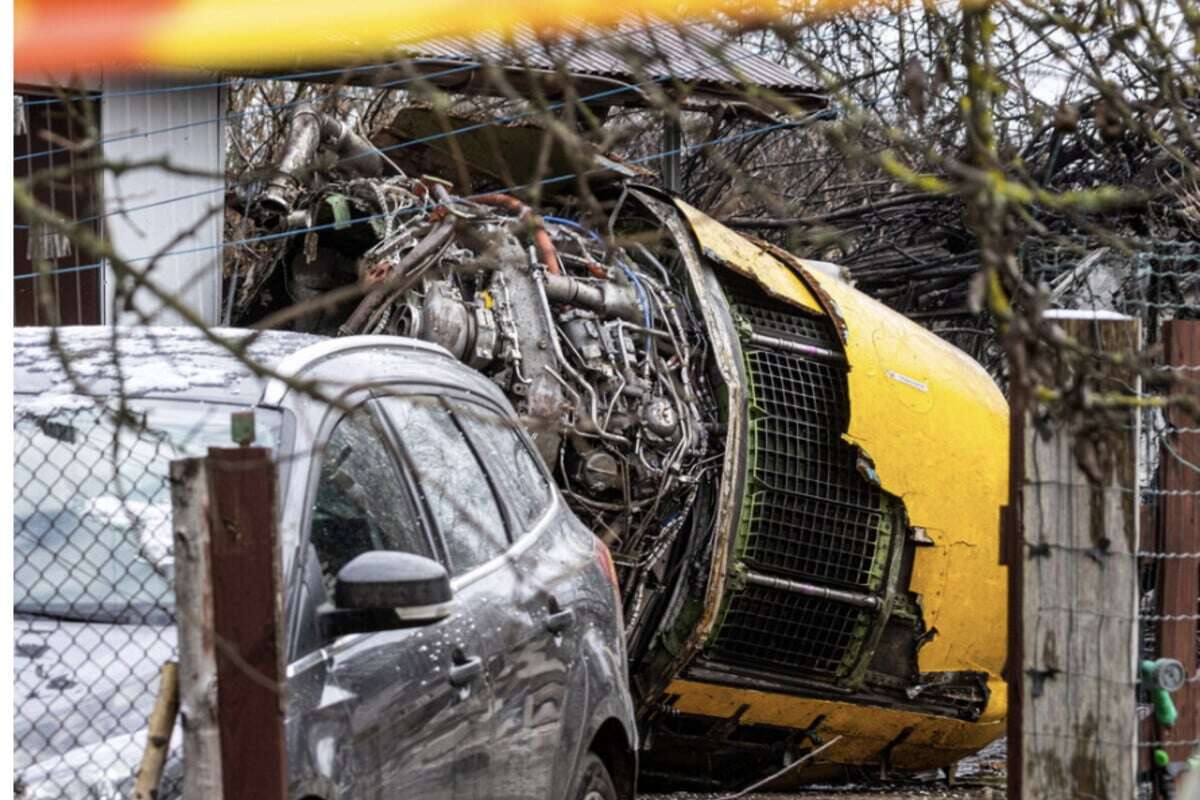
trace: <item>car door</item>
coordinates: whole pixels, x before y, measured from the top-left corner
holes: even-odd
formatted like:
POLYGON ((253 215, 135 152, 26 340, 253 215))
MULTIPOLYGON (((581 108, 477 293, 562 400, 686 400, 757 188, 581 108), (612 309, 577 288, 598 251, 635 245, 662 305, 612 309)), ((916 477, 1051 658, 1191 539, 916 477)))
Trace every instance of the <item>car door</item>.
MULTIPOLYGON (((524 436, 517 429, 515 420, 479 403, 454 401, 455 416, 482 461, 504 505, 514 542, 503 568, 508 595, 498 622, 504 645, 503 658, 490 675, 498 708, 496 723, 498 744, 510 754, 494 767, 493 788, 497 798, 550 798, 555 771, 570 767, 557 763, 560 754, 574 752, 574 741, 580 732, 563 728, 572 666, 578 657, 578 622, 575 608, 578 560, 554 528, 556 521, 552 512, 553 491, 541 463, 524 436)), ((585 703, 586 690, 581 685, 575 702, 585 703)))
MULTIPOLYGON (((474 609, 471 622, 481 634, 488 678, 493 694, 492 797, 545 797, 556 720, 560 715, 562 662, 546 624, 550 601, 544 596, 534 603, 528 581, 535 577, 513 568, 516 557, 509 528, 515 523, 506 493, 538 494, 538 485, 523 484, 517 475, 505 475, 502 482, 485 469, 459 418, 451 413, 445 400, 417 396, 382 398, 404 449, 418 472, 417 478, 449 554, 457 594, 474 609)), ((485 412, 495 419, 496 408, 485 412)))
MULTIPOLYGON (((509 535, 501 507, 496 498, 493 487, 462 432, 440 397, 422 394, 404 394, 393 391, 377 400, 394 430, 394 436, 445 552, 463 628, 478 638, 479 648, 471 657, 482 658, 489 688, 496 668, 496 658, 502 651, 495 630, 511 604, 511 581, 505 570, 509 535)), ((506 748, 495 748, 495 701, 489 713, 489 739, 474 739, 457 744, 464 758, 481 769, 486 768, 491 782, 496 768, 512 757, 506 748)), ((492 781, 488 797, 495 797, 495 785, 492 781)))
MULTIPOLYGON (((477 632, 463 622, 469 613, 456 598, 454 613, 443 621, 416 628, 343 636, 293 662, 288 682, 307 709, 297 729, 306 740, 289 748, 312 762, 305 772, 335 786, 340 797, 392 798, 397 797, 452 798, 489 797, 486 748, 490 738, 490 693, 482 665, 477 632)), ((337 571, 358 554, 373 550, 399 550, 444 559, 406 470, 399 463, 374 410, 368 404, 339 419, 321 450, 310 502, 307 539, 301 558, 316 559, 317 571, 309 564, 299 564, 298 574, 321 575, 308 583, 308 592, 331 598, 337 571)), ((311 599, 301 604, 310 610, 307 623, 316 604, 311 599)))

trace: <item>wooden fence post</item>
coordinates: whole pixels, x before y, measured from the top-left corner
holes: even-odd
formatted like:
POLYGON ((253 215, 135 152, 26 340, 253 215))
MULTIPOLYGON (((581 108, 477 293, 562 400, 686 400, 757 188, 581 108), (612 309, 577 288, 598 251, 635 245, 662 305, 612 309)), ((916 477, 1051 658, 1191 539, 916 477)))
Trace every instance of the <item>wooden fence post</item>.
POLYGON ((174 529, 176 611, 179 657, 181 718, 184 734, 183 800, 222 800, 222 775, 217 722, 217 676, 214 631, 208 516, 208 486, 204 458, 191 458, 171 462, 170 476, 174 529))
POLYGON ((287 786, 284 729, 285 711, 280 551, 277 532, 275 463, 268 448, 246 447, 238 448, 210 448, 207 461, 212 567, 212 588, 218 680, 218 716, 225 800, 285 800, 287 786))
MULTIPOLYGON (((1179 660, 1192 681, 1172 696, 1180 717, 1172 729, 1158 727, 1156 732, 1160 740, 1193 741, 1200 739, 1200 683, 1194 682, 1200 668, 1197 655, 1200 638, 1196 616, 1200 613, 1200 558, 1194 554, 1200 553, 1200 437, 1200 416, 1172 406, 1167 412, 1168 430, 1163 440, 1161 459, 1162 490, 1161 543, 1163 557, 1159 562, 1157 605, 1158 615, 1179 617, 1159 623, 1159 656, 1179 660), (1171 554, 1193 554, 1189 557, 1170 558, 1171 554)), ((1200 321, 1177 321, 1164 324, 1165 362, 1181 380, 1172 384, 1171 394, 1179 394, 1200 379, 1200 321)), ((1172 762, 1186 761, 1196 745, 1181 745, 1165 748, 1172 762)), ((1195 401, 1200 404, 1200 391, 1193 390, 1195 401)))
MULTIPOLYGON (((1097 377, 1070 400, 1082 406, 1064 419, 1049 414, 1033 397, 1013 398, 1013 496, 1006 553, 1010 577, 1010 656, 1007 671, 1010 709, 1017 717, 1009 738, 1010 797, 1055 799, 1070 797, 1129 798, 1135 794, 1137 739, 1136 704, 1136 646, 1138 599, 1137 411, 1107 409, 1108 424, 1097 425, 1101 412, 1093 406, 1102 393, 1128 392, 1137 381, 1101 359, 1088 359, 1087 366, 1097 377)), ((1138 320, 1074 312, 1055 317, 1056 323, 1087 348, 1110 353, 1135 351, 1141 343, 1138 320)))

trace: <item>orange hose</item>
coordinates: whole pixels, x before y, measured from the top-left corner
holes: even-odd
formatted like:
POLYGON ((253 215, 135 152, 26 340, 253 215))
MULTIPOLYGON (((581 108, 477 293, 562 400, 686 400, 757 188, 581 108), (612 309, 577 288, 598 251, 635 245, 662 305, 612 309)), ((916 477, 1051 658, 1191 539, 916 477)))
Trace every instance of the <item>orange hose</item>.
POLYGON ((540 217, 534 215, 529 207, 513 196, 499 193, 494 193, 471 197, 472 201, 487 205, 503 208, 518 215, 522 219, 527 218, 531 219, 535 228, 533 236, 535 249, 541 262, 545 267, 548 273, 556 275, 562 274, 557 253, 540 217))

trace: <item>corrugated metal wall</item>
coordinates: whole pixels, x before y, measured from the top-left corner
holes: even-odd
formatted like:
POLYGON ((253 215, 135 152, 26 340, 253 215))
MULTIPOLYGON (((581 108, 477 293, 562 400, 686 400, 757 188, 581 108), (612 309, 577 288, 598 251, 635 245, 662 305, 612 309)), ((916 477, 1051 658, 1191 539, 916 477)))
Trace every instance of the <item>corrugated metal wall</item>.
MULTIPOLYGON (((117 252, 143 270, 157 253, 173 252, 157 259, 151 276, 157 285, 176 296, 209 324, 219 323, 223 221, 225 149, 223 89, 210 86, 178 90, 183 84, 172 85, 156 78, 107 78, 103 87, 102 134, 106 159, 115 162, 145 162, 164 158, 173 166, 208 172, 206 176, 185 176, 156 167, 128 171, 116 178, 110 171, 105 177, 104 196, 108 235, 117 252)), ((135 305, 140 311, 153 316, 152 324, 180 324, 184 321, 176 312, 162 310, 161 303, 144 289, 135 295, 135 305)), ((124 311, 112 320, 113 272, 108 270, 106 321, 130 324, 143 322, 139 315, 124 311)), ((187 84, 216 83, 215 79, 191 75, 187 84)))

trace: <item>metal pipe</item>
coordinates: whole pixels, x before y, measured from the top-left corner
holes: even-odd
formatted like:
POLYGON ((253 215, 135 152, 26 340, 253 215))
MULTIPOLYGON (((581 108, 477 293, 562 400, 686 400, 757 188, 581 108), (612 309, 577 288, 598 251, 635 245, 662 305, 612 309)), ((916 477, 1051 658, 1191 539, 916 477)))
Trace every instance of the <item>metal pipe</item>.
POLYGON ((546 291, 549 298, 558 303, 581 306, 591 310, 612 315, 631 322, 643 322, 643 315, 628 287, 609 282, 596 285, 565 275, 550 274, 547 268, 546 283, 546 291))
POLYGON ((655 337, 670 342, 674 343, 674 338, 669 332, 657 329, 646 328, 646 327, 623 320, 617 320, 619 326, 642 334, 655 337))
MULTIPOLYGON (((449 220, 444 220, 434 228, 419 242, 404 257, 377 285, 395 284, 389 291, 393 294, 410 286, 413 278, 418 277, 423 271, 418 269, 423 261, 434 258, 444 245, 448 243, 454 231, 454 223, 449 220)), ((385 300, 384 291, 378 288, 371 288, 363 298, 347 320, 337 331, 340 336, 358 334, 374 312, 385 300)))
POLYGON ((336 166, 364 177, 379 177, 383 175, 384 156, 370 142, 360 135, 347 123, 322 113, 321 118, 322 141, 329 142, 339 157, 336 166))
POLYGON ((235 259, 233 263, 233 270, 227 293, 225 307, 222 313, 222 324, 227 326, 232 325, 233 312, 236 299, 238 282, 239 282, 239 268, 238 261, 235 259))
MULTIPOLYGON (((589 397, 589 417, 596 430, 596 434, 606 440, 629 444, 625 437, 600 429, 599 402, 594 387, 579 374, 564 356, 559 341, 559 336, 550 307, 547 292, 547 275, 533 267, 532 272, 540 306, 546 322, 550 348, 556 360, 556 364, 568 372, 582 387, 589 397)), ((560 375, 547 368, 559 381, 564 382, 560 375)))
POLYGON ((836 601, 863 608, 878 609, 882 601, 876 596, 825 587, 762 574, 754 572, 749 572, 744 580, 749 584, 788 591, 803 595, 836 601))
POLYGON ((845 363, 846 359, 842 353, 824 348, 775 337, 768 336, 756 333, 752 333, 749 338, 750 343, 810 356, 817 359, 840 363, 845 363))

